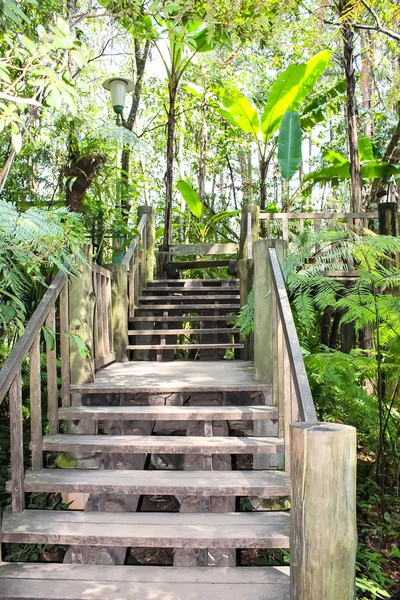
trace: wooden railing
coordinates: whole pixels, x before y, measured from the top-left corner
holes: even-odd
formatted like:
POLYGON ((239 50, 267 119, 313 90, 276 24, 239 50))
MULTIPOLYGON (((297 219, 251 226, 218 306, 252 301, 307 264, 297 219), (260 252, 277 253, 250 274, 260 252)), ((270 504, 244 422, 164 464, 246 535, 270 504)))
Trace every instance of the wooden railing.
MULTIPOLYGON (((61 362, 61 388, 60 393, 62 406, 70 406, 69 339, 65 334, 68 330, 68 280, 65 274, 60 271, 53 280, 28 323, 24 333, 15 345, 0 372, 0 404, 9 392, 12 510, 16 512, 24 511, 24 470, 22 392, 22 377, 21 373, 24 361, 28 358, 29 364, 29 382, 32 470, 40 470, 43 465, 42 440, 43 434, 42 413, 41 366, 41 330, 44 325, 56 332, 56 326, 58 322, 59 343, 61 362)), ((50 435, 58 434, 59 393, 57 371, 57 339, 52 345, 49 341, 46 345, 47 403, 49 430, 50 435)))
POLYGON ((141 291, 145 284, 147 276, 146 267, 146 255, 148 231, 146 226, 148 219, 148 214, 143 214, 140 219, 138 226, 138 234, 135 234, 123 258, 122 263, 127 269, 128 275, 128 313, 129 317, 133 317, 135 304, 137 303, 137 298, 141 295, 141 291))
POLYGON ((93 287, 95 298, 94 327, 94 365, 96 370, 106 365, 115 360, 115 355, 113 341, 112 316, 112 280, 113 276, 111 271, 97 264, 92 264, 93 274, 93 287))
POLYGON ((278 407, 279 421, 279 434, 285 440, 285 470, 290 473, 291 487, 291 600, 355 600, 355 561, 357 545, 356 514, 356 432, 354 428, 342 424, 318 422, 310 387, 280 264, 284 256, 287 243, 282 240, 260 240, 255 243, 254 262, 255 315, 254 342, 255 376, 261 381, 272 384, 273 402, 278 407))
POLYGON ((275 238, 289 240, 289 233, 290 229, 294 229, 296 234, 303 231, 305 227, 305 221, 312 221, 312 227, 317 232, 321 229, 322 225, 337 220, 345 220, 348 225, 353 226, 361 226, 368 229, 371 220, 378 219, 378 212, 363 212, 359 213, 351 212, 334 212, 320 213, 316 212, 308 213, 297 213, 293 212, 279 213, 269 213, 265 212, 259 214, 259 219, 266 223, 266 236, 268 239, 275 238), (280 224, 277 228, 273 226, 274 223, 280 224))

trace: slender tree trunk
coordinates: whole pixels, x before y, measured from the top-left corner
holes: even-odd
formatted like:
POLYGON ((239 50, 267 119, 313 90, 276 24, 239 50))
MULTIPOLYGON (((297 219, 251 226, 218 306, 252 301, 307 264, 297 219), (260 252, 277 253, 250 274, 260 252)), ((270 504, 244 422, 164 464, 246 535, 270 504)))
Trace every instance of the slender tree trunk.
MULTIPOLYGON (((205 187, 206 165, 206 158, 208 139, 207 116, 208 106, 206 100, 206 95, 204 95, 202 100, 201 115, 202 115, 200 133, 200 149, 199 160, 198 181, 199 195, 202 202, 204 208, 205 187)), ((203 220, 203 213, 202 218, 203 220)))
POLYGON ((175 109, 178 81, 173 74, 169 86, 169 106, 167 130, 167 165, 165 177, 166 191, 165 213, 164 226, 164 247, 170 246, 172 241, 172 209, 173 187, 174 150, 175 116, 175 109))
MULTIPOLYGON (((346 81, 347 103, 346 102, 347 114, 347 120, 349 152, 351 183, 351 212, 362 212, 362 185, 360 163, 358 149, 358 136, 357 127, 358 119, 356 99, 356 84, 354 54, 354 32, 350 23, 345 21, 342 27, 344 64, 346 81)), ((349 9, 349 0, 345 0, 339 3, 339 12, 341 14, 349 9)))
MULTIPOLYGON (((398 164, 400 160, 400 120, 399 120, 383 156, 382 161, 394 164, 398 164)), ((389 178, 386 177, 378 179, 374 179, 372 182, 368 198, 367 206, 370 206, 379 202, 380 198, 386 195, 389 178)))
POLYGON ((265 157, 260 157, 260 167, 259 165, 260 171, 260 206, 261 212, 265 211, 266 205, 266 179, 268 168, 268 163, 265 157))
MULTIPOLYGON (((130 131, 133 131, 135 125, 143 84, 145 68, 150 51, 151 42, 147 41, 142 46, 138 40, 135 40, 135 63, 136 67, 135 82, 135 86, 132 97, 132 102, 128 118, 122 125, 130 131)), ((123 148, 121 162, 121 206, 123 210, 125 218, 128 219, 130 212, 131 206, 130 206, 128 190, 129 183, 131 150, 128 146, 123 148)))
POLYGON ((360 31, 361 47, 361 66, 362 64, 360 79, 360 85, 362 100, 362 107, 368 113, 364 116, 363 131, 365 136, 372 138, 374 134, 374 125, 371 114, 373 89, 373 78, 371 58, 371 51, 369 41, 369 37, 366 32, 360 31))

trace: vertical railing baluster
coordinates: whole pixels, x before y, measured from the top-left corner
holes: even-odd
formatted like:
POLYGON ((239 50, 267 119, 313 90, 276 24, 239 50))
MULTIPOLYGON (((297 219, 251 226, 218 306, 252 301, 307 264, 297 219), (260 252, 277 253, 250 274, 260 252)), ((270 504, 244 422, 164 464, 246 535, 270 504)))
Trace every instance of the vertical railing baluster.
MULTIPOLYGON (((49 428, 49 434, 54 435, 58 433, 58 400, 57 377, 57 364, 56 343, 56 339, 54 339, 54 344, 52 348, 47 342, 46 347, 47 377, 48 412, 49 428)), ((56 328, 55 307, 53 304, 46 320, 46 326, 54 331, 54 337, 56 328)))
POLYGON ((284 429, 285 451, 285 470, 290 472, 290 461, 291 457, 290 440, 291 409, 292 405, 291 389, 292 367, 287 348, 286 340, 284 340, 283 347, 283 388, 284 410, 284 429))
POLYGON ((24 482, 24 466, 23 443, 23 428, 22 405, 22 379, 20 370, 15 377, 10 387, 9 396, 10 426, 11 465, 12 504, 12 512, 22 512, 25 507, 24 482))
POLYGON ((282 221, 282 237, 284 241, 288 241, 289 237, 289 225, 288 218, 284 217, 282 221))
POLYGON ((98 301, 97 278, 97 274, 94 270, 92 273, 92 277, 93 291, 95 299, 94 308, 94 319, 93 323, 94 327, 93 331, 94 335, 94 359, 98 358, 99 354, 99 335, 98 322, 99 318, 98 313, 98 301))
POLYGON ((107 302, 108 324, 108 334, 110 353, 114 352, 113 336, 112 317, 112 283, 111 272, 110 276, 107 280, 107 302))
POLYGON ((135 278, 134 271, 134 253, 133 253, 129 263, 128 289, 129 295, 129 317, 132 318, 134 317, 135 301, 135 281, 134 276, 135 278))
POLYGON ((31 432, 31 443, 30 445, 32 461, 32 469, 36 471, 43 469, 43 460, 42 441, 43 433, 42 414, 41 391, 41 376, 40 353, 40 333, 36 338, 30 350, 29 370, 30 380, 30 410, 31 432))
POLYGON ((103 298, 101 282, 101 275, 98 273, 96 273, 96 283, 97 295, 96 299, 97 313, 98 342, 98 357, 102 357, 104 354, 104 327, 103 312, 104 308, 103 303, 103 298))
POLYGON ((61 365, 61 392, 62 406, 65 407, 70 406, 70 377, 69 360, 70 340, 66 334, 69 329, 69 317, 68 294, 68 280, 67 278, 65 284, 60 294, 60 343, 61 365))

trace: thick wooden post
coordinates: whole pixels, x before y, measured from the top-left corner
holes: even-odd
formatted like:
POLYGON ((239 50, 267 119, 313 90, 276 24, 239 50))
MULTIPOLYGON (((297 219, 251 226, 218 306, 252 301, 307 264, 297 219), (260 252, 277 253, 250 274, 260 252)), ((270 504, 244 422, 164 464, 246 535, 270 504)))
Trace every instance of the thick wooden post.
MULTIPOLYGON (((254 260, 240 259, 238 262, 238 272, 240 283, 240 302, 241 308, 247 304, 249 294, 253 286, 254 270, 254 260)), ((245 347, 240 350, 240 358, 243 360, 253 360, 254 356, 254 335, 252 332, 244 343, 245 347)))
POLYGON ((240 238, 239 251, 239 259, 254 259, 254 243, 258 240, 259 220, 260 208, 255 205, 245 205, 242 209, 240 238))
POLYGON ((138 222, 145 213, 147 215, 147 219, 144 232, 144 250, 146 254, 146 258, 145 281, 151 281, 154 279, 155 247, 155 210, 153 206, 140 206, 138 209, 138 222))
POLYGON ((292 523, 291 536, 291 600, 355 600, 355 564, 357 544, 356 511, 356 428, 343 425, 328 423, 293 423, 291 427, 291 519, 292 523))
POLYGON ((282 262, 286 254, 287 244, 284 240, 276 240, 266 239, 257 241, 255 245, 254 268, 254 353, 255 376, 256 380, 264 383, 273 384, 273 310, 271 289, 272 283, 268 253, 268 247, 275 247, 278 255, 279 261, 282 262))
POLYGON ((165 251, 164 249, 160 249, 156 256, 156 275, 157 279, 163 279, 168 278, 166 271, 166 268, 169 262, 171 262, 171 255, 169 251, 165 251))
POLYGON ((94 320, 95 298, 93 288, 92 255, 92 246, 86 245, 82 252, 87 256, 87 263, 81 263, 77 266, 79 273, 71 277, 69 288, 69 331, 74 334, 78 335, 88 348, 90 355, 84 358, 79 354, 77 344, 71 343, 70 347, 70 359, 71 385, 77 385, 94 381, 94 320))
POLYGON ((127 266, 123 264, 112 264, 105 266, 113 273, 112 286, 112 326, 114 350, 116 355, 115 360, 118 362, 128 362, 127 351, 127 345, 129 344, 128 333, 128 277, 127 266))
POLYGON ((399 220, 397 204, 396 202, 387 202, 378 204, 379 226, 379 234, 384 235, 388 235, 398 237, 399 235, 399 220))

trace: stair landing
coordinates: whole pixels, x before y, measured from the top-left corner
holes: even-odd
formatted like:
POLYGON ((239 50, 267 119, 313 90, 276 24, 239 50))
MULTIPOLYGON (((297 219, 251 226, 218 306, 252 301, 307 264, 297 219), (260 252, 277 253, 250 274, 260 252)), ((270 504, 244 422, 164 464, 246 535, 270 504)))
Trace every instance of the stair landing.
POLYGON ((97 372, 95 382, 77 386, 72 386, 72 390, 87 394, 92 393, 111 393, 116 392, 137 393, 186 392, 238 392, 255 391, 268 392, 272 389, 270 385, 256 382, 254 376, 254 368, 251 362, 238 360, 232 361, 184 361, 177 360, 169 362, 135 361, 123 363, 114 363, 97 372))

